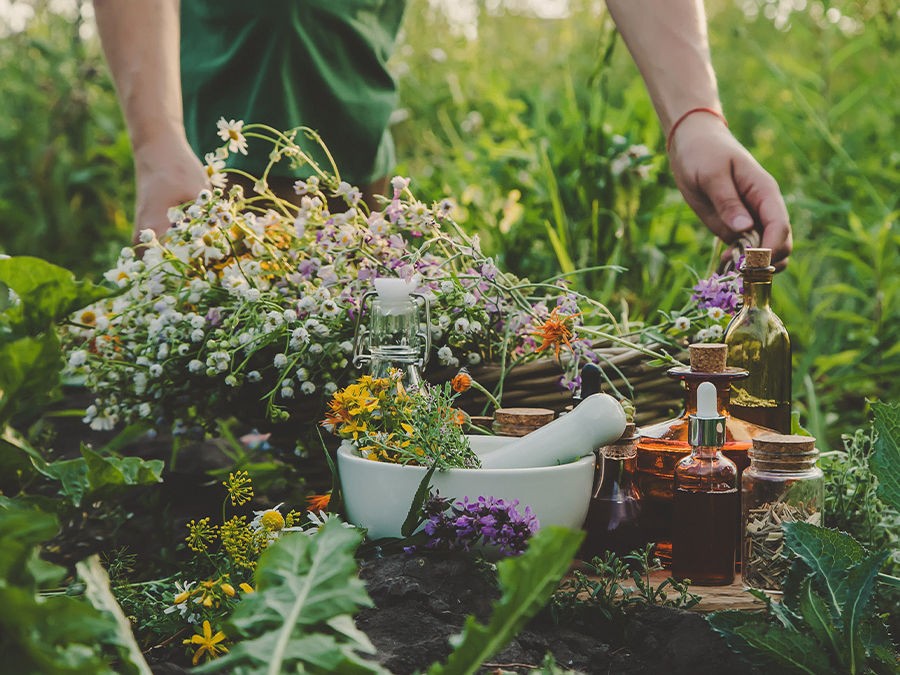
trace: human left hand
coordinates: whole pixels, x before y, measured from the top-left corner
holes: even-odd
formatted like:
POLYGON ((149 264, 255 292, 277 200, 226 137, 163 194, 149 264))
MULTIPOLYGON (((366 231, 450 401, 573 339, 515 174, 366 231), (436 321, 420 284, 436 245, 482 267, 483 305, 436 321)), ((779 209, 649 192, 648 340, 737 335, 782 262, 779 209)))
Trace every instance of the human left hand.
MULTIPOLYGON (((732 135, 719 119, 712 115, 696 114, 685 119, 678 127, 672 140, 669 156, 671 168, 676 182, 686 201, 710 230, 727 244, 732 245, 744 234, 755 228, 761 233, 761 247, 772 248, 772 261, 777 270, 785 269, 792 249, 792 234, 786 207, 777 182, 732 135)), ((730 249, 722 258, 727 259, 731 254, 730 249)))

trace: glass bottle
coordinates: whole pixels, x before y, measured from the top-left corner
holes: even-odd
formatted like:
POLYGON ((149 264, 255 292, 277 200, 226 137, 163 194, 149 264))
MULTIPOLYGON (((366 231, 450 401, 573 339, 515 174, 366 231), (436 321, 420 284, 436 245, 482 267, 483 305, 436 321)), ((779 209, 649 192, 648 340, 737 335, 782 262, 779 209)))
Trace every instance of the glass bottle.
POLYGON ((728 347, 720 343, 690 345, 691 366, 673 368, 668 371, 669 376, 681 380, 684 391, 684 406, 682 414, 675 418, 641 429, 637 450, 637 485, 642 495, 641 524, 645 542, 656 542, 655 554, 667 566, 671 561, 672 500, 672 486, 675 464, 691 450, 689 442, 689 418, 697 412, 697 388, 702 381, 711 382, 717 390, 716 404, 719 414, 725 417, 725 441, 723 445, 724 455, 736 464, 739 474, 749 465, 748 450, 754 437, 772 430, 730 416, 729 399, 732 383, 747 377, 747 370, 725 366, 728 347))
POLYGON ((634 481, 636 466, 636 449, 637 437, 634 424, 629 422, 621 439, 598 450, 596 477, 586 523, 586 537, 581 550, 581 557, 587 560, 611 551, 620 557, 642 546, 643 542, 640 526, 641 495, 634 481))
POLYGON ((716 389, 712 383, 701 383, 698 388, 698 413, 690 417, 690 434, 691 454, 678 462, 674 474, 674 482, 672 546, 672 574, 677 580, 689 579, 695 585, 728 585, 734 581, 735 569, 736 536, 738 529, 739 494, 737 488, 737 466, 721 453, 725 437, 725 419, 716 408, 716 389))
POLYGON ((378 278, 374 280, 375 290, 365 294, 361 303, 360 318, 368 300, 369 304, 368 327, 357 322, 353 363, 358 367, 368 362, 370 375, 376 378, 388 377, 392 371, 401 371, 401 383, 408 389, 420 388, 424 381, 421 371, 427 363, 430 352, 430 332, 421 327, 430 325, 430 309, 427 301, 423 296, 413 293, 413 286, 401 279, 378 278), (424 305, 425 315, 424 324, 420 318, 419 301, 424 305))
POLYGON ((743 306, 730 322, 725 332, 724 342, 728 345, 728 361, 732 366, 747 369, 750 375, 744 382, 732 385, 731 414, 737 417, 788 435, 791 430, 791 349, 789 336, 781 320, 770 307, 772 283, 775 268, 770 265, 771 249, 748 248, 741 272, 743 280, 743 306))
POLYGON ((781 524, 785 522, 805 522, 818 526, 822 526, 825 492, 823 471, 815 465, 819 453, 815 447, 815 439, 811 437, 770 433, 755 438, 749 453, 751 464, 742 476, 741 485, 742 523, 744 564, 742 570, 742 581, 745 587, 780 592, 782 583, 790 567, 790 560, 783 556, 783 535, 781 524))

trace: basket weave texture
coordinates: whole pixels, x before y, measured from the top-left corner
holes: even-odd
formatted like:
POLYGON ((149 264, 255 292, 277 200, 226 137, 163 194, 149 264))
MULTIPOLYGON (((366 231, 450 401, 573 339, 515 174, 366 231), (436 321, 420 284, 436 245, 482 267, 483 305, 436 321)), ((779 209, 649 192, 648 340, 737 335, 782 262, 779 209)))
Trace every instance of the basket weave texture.
MULTIPOLYGON (((647 356, 635 349, 623 346, 594 348, 599 358, 598 364, 609 381, 602 384, 602 391, 615 396, 621 395, 632 400, 636 407, 636 423, 640 426, 667 419, 675 415, 682 407, 683 395, 679 381, 666 376, 667 366, 649 365, 647 356)), ((504 407, 539 407, 561 412, 572 403, 572 395, 561 383, 563 369, 554 358, 544 357, 513 367, 504 378, 501 401, 504 407)), ((489 364, 468 369, 473 378, 488 390, 496 393, 502 371, 500 366, 489 364)), ((459 397, 458 405, 471 415, 481 415, 488 404, 486 397, 475 389, 470 389, 459 397)), ((436 384, 450 379, 457 373, 456 368, 429 369, 426 375, 428 380, 436 384)), ((680 361, 687 355, 677 355, 680 361)))

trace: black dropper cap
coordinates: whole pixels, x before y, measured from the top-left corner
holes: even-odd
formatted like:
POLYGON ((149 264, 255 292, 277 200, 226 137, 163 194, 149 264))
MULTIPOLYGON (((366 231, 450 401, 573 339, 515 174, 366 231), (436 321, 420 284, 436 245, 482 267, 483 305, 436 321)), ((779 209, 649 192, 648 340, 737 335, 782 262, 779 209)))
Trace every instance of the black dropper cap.
POLYGON ((589 396, 601 392, 601 369, 595 364, 589 361, 581 368, 581 389, 579 394, 573 396, 573 406, 577 406, 580 402, 589 396))

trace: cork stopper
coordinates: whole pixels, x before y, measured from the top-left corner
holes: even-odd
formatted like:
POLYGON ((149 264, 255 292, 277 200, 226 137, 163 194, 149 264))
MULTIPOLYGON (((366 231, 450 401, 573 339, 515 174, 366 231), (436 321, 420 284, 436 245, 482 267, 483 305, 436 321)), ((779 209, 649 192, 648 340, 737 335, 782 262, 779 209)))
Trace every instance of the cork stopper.
POLYGON ((726 368, 728 346, 723 343, 696 343, 689 345, 690 361, 691 372, 718 373, 725 372, 726 368))
POLYGON ((602 447, 600 450, 600 454, 608 459, 615 460, 629 459, 635 457, 637 453, 636 443, 637 439, 636 432, 636 427, 634 423, 628 423, 620 439, 613 443, 602 447))
POLYGON ((768 248, 747 248, 745 251, 745 257, 743 265, 746 268, 768 268, 771 264, 771 257, 772 251, 768 248))
POLYGON ((816 438, 810 436, 792 435, 785 435, 772 432, 766 432, 752 439, 752 454, 757 455, 779 456, 802 455, 808 455, 817 452, 815 445, 816 438))
POLYGON ((493 429, 498 435, 513 436, 523 436, 554 420, 555 411, 544 408, 500 408, 495 411, 493 429))

